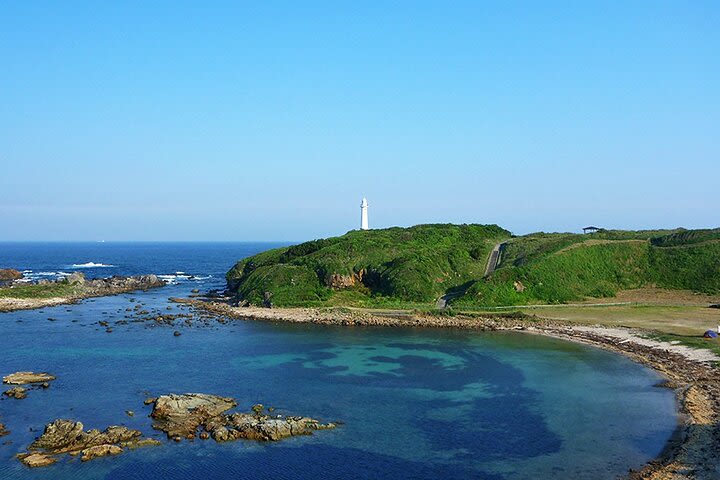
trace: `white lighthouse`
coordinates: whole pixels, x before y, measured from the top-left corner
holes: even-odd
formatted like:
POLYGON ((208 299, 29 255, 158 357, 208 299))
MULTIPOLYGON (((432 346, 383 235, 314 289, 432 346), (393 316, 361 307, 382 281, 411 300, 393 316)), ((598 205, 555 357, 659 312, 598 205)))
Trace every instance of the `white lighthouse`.
POLYGON ((361 229, 363 230, 367 230, 369 229, 368 218, 368 203, 366 199, 367 198, 363 198, 361 204, 361 229))

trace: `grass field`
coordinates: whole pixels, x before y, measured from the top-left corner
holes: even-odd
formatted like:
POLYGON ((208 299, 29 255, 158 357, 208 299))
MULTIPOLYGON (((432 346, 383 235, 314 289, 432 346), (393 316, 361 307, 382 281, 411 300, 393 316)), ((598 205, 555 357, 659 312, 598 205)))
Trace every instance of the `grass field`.
POLYGON ((717 297, 701 295, 688 291, 678 291, 654 289, 642 289, 620 292, 617 298, 607 299, 605 304, 590 303, 580 304, 533 306, 502 308, 481 308, 466 310, 474 315, 483 312, 495 313, 501 311, 507 312, 514 311, 543 318, 581 325, 599 325, 609 327, 624 327, 645 330, 649 338, 666 341, 675 341, 694 348, 708 348, 720 355, 720 340, 702 338, 703 333, 710 329, 716 330, 720 324, 720 309, 708 307, 717 302, 717 297))
POLYGON ((67 283, 58 282, 41 285, 33 284, 24 284, 16 285, 11 288, 7 287, 0 288, 0 298, 19 298, 23 299, 32 298, 41 298, 64 297, 71 296, 74 292, 74 286, 67 283))

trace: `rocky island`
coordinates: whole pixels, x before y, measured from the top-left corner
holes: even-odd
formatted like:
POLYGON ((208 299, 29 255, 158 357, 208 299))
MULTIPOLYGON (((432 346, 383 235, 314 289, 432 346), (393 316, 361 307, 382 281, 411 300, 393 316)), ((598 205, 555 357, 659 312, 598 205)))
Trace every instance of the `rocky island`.
POLYGON ((84 425, 80 422, 64 419, 59 419, 46 425, 43 434, 28 447, 28 452, 17 456, 26 465, 30 467, 40 467, 50 465, 57 461, 57 456, 64 454, 80 455, 82 461, 87 461, 95 458, 122 453, 124 448, 135 448, 143 446, 159 445, 159 441, 152 439, 143 439, 141 431, 129 429, 123 426, 111 426, 102 431, 95 429, 84 431, 84 425))
POLYGON ((324 423, 308 417, 273 415, 266 413, 263 405, 254 405, 251 413, 226 413, 238 404, 233 398, 197 393, 178 394, 166 395, 145 402, 153 404, 153 428, 165 432, 168 437, 176 441, 195 438, 201 428, 199 435, 203 440, 210 437, 219 442, 243 439, 265 441, 276 441, 293 436, 302 435, 310 435, 315 431, 336 428, 335 423, 324 423))
MULTIPOLYGON (((232 398, 199 393, 175 394, 146 399, 145 405, 153 405, 151 416, 153 429, 165 432, 168 438, 177 441, 197 438, 205 439, 212 438, 219 443, 241 439, 261 441, 276 441, 299 435, 311 435, 316 431, 336 428, 336 423, 324 423, 308 417, 272 415, 261 405, 254 405, 249 413, 228 413, 229 410, 237 406, 237 402, 232 398)), ((49 466, 57 462, 59 456, 66 454, 77 456, 84 462, 96 458, 120 454, 126 449, 158 445, 162 443, 157 440, 143 437, 142 432, 122 426, 109 426, 103 431, 93 429, 85 431, 82 422, 66 419, 58 419, 46 425, 42 434, 28 447, 27 452, 17 455, 18 459, 30 468, 49 466)), ((5 377, 19 381, 31 378, 51 378, 46 374, 32 374, 27 371, 5 377)), ((0 436, 8 434, 3 424, 0 424, 0 436)), ((133 416, 134 412, 127 411, 128 416, 133 416)))

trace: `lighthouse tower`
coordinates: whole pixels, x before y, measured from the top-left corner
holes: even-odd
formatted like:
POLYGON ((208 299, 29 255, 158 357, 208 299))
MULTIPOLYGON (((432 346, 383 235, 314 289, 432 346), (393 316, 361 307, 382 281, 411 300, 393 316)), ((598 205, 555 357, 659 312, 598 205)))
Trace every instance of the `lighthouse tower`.
POLYGON ((366 199, 367 198, 363 198, 361 204, 361 229, 363 230, 367 230, 369 229, 368 218, 368 203, 366 199))

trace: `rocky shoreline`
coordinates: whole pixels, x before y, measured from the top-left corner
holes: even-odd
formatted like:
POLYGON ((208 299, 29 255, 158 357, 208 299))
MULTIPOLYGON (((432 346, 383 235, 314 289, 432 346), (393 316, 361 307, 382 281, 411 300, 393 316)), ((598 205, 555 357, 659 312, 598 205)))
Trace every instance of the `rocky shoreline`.
POLYGON ((343 309, 233 307, 225 303, 177 299, 177 301, 220 316, 244 320, 252 320, 330 325, 432 328, 447 328, 491 331, 514 330, 580 342, 622 354, 661 373, 666 379, 663 386, 675 390, 680 416, 680 423, 676 432, 660 456, 637 471, 630 471, 626 477, 633 480, 662 480, 691 478, 699 480, 708 480, 720 478, 720 406, 720 359, 711 352, 644 338, 642 330, 612 329, 599 326, 581 326, 520 315, 457 316, 437 315, 414 312, 385 312, 376 313, 343 309))
POLYGON ((83 299, 102 296, 115 295, 140 290, 163 287, 167 283, 153 274, 133 276, 116 276, 105 278, 86 280, 82 273, 77 272, 58 282, 51 282, 43 284, 21 284, 21 286, 10 285, 1 289, 8 296, 0 296, 0 312, 41 308, 51 306, 75 303, 83 299), (68 293, 61 296, 49 297, 38 296, 36 297, 24 295, 12 296, 13 288, 41 288, 50 283, 56 283, 68 287, 68 293))

